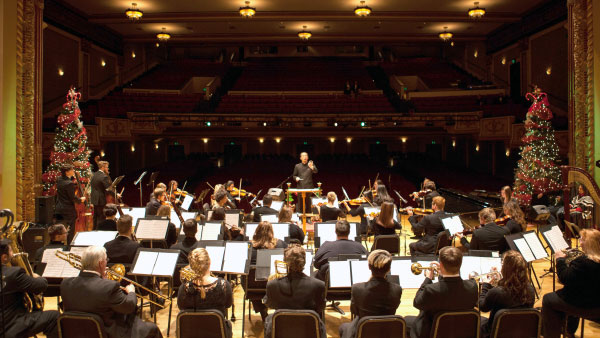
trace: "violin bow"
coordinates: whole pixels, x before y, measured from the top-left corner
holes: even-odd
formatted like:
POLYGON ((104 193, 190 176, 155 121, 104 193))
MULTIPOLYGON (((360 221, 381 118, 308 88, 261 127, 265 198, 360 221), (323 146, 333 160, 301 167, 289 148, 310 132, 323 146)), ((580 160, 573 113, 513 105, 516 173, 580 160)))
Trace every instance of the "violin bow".
MULTIPOLYGON (((181 192, 185 191, 185 188, 187 184, 187 179, 184 183, 183 188, 182 186, 181 192)), ((180 201, 181 201, 181 195, 183 194, 180 194, 177 200, 180 201)))

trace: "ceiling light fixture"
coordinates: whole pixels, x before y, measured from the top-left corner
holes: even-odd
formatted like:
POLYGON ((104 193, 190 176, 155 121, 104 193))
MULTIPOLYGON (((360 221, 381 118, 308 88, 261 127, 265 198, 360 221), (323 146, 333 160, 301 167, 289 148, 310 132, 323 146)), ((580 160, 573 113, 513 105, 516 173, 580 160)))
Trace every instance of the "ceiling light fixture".
POLYGON ((298 37, 303 40, 306 41, 312 36, 312 34, 311 32, 306 30, 307 26, 305 24, 302 31, 298 32, 298 37))
POLYGON ((128 18, 133 21, 137 21, 141 19, 143 15, 143 12, 139 9, 137 7, 137 3, 132 3, 132 4, 131 8, 128 8, 125 13, 128 18))
POLYGON ((355 15, 363 17, 365 17, 371 14, 372 10, 370 7, 365 5, 365 1, 360 1, 360 6, 357 6, 354 11, 355 15))
POLYGON ((164 42, 168 41, 171 37, 171 35, 167 33, 166 32, 166 28, 163 27, 162 30, 162 32, 157 34, 157 37, 159 41, 164 42))
POLYGON ((253 17, 256 13, 256 8, 254 7, 249 7, 250 1, 245 1, 246 6, 242 7, 239 8, 239 12, 241 16, 248 18, 253 17))
POLYGON ((468 14, 471 18, 475 19, 479 19, 484 16, 486 12, 484 8, 480 8, 479 6, 479 2, 474 2, 475 7, 469 9, 468 14))
POLYGON ((453 33, 447 31, 448 26, 445 26, 443 32, 439 33, 439 38, 443 40, 443 41, 447 41, 451 39, 453 37, 453 33))

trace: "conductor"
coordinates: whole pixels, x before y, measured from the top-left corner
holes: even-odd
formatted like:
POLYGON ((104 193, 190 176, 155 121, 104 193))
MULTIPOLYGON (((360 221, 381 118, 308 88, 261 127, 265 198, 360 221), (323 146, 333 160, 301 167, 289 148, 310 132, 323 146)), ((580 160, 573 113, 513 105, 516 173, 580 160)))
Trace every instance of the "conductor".
MULTIPOLYGON (((292 175, 294 180, 297 182, 297 188, 302 189, 309 189, 314 188, 314 184, 312 179, 312 175, 318 173, 318 170, 311 159, 310 162, 307 152, 301 152, 300 157, 301 163, 296 164, 292 175)), ((305 205, 305 210, 310 211, 311 207, 310 198, 309 200, 304 201, 305 205)))

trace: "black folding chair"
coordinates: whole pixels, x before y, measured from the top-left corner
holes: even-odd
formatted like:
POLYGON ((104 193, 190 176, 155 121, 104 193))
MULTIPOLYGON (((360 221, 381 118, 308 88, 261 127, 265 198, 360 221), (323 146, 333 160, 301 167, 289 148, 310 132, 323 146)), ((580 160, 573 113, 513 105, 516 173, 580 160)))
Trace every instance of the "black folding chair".
POLYGON ((225 319, 222 313, 217 310, 199 310, 195 311, 183 311, 178 314, 176 328, 176 338, 226 338, 225 319))
POLYGON ((379 249, 387 250, 392 255, 396 254, 396 255, 400 253, 400 237, 395 234, 390 235, 380 235, 375 237, 373 247, 372 245, 371 251, 379 249))
POLYGON ((435 255, 439 255, 439 251, 444 247, 449 246, 453 245, 452 244, 448 230, 444 230, 437 235, 437 242, 436 246, 435 255))
POLYGON ((71 311, 67 311, 60 315, 57 322, 58 328, 58 333, 60 338, 109 338, 104 327, 103 320, 96 314, 71 311))
POLYGON ((406 338, 406 323, 402 316, 389 315, 387 316, 368 316, 360 318, 357 324, 357 338, 406 338))
POLYGON ((480 316, 478 312, 474 310, 469 310, 465 311, 449 311, 438 313, 434 318, 433 324, 430 337, 433 338, 479 338, 480 334, 480 316))
POLYGON ((541 314, 538 310, 529 308, 525 308, 521 309, 502 309, 495 314, 490 333, 491 338, 525 338, 540 337, 542 326, 542 319, 541 314))
POLYGON ((249 272, 247 276, 243 276, 244 282, 245 297, 248 301, 248 312, 249 320, 251 320, 251 316, 252 310, 250 303, 254 300, 262 300, 266 293, 266 287, 267 281, 255 281, 256 271, 256 266, 250 266, 249 272))
POLYGON ((319 314, 311 310, 293 310, 279 309, 273 314, 272 323, 271 337, 264 337, 267 338, 326 338, 321 335, 319 314))

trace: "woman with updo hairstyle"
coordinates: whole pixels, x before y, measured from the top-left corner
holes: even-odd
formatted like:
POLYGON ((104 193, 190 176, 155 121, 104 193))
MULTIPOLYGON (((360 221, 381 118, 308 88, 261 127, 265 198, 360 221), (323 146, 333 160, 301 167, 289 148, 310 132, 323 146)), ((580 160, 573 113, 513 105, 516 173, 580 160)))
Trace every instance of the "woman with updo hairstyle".
POLYGON ((528 308, 532 307, 535 301, 534 294, 534 290, 530 282, 527 263, 519 252, 511 250, 504 253, 502 258, 501 279, 492 278, 481 283, 481 291, 479 299, 479 307, 482 312, 490 312, 489 319, 481 316, 481 337, 489 337, 491 333, 491 327, 496 313, 500 310, 514 308, 528 308), (497 286, 493 286, 494 280, 497 282, 497 286))
MULTIPOLYGON (((219 277, 213 277, 210 272, 210 267, 211 261, 206 249, 202 248, 196 248, 188 256, 190 267, 196 275, 196 278, 180 286, 177 299, 177 304, 180 310, 193 310, 208 309, 220 311, 225 318, 227 312, 227 308, 231 307, 233 302, 232 288, 229 282, 219 277)), ((232 328, 230 320, 225 320, 226 326, 225 330, 228 338, 232 338, 232 328)))

